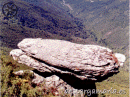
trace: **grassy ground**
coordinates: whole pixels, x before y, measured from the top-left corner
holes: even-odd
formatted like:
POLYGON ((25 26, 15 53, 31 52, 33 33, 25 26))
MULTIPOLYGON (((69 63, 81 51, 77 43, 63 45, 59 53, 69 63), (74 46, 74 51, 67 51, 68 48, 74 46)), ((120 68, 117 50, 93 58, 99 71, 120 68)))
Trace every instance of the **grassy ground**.
POLYGON ((105 88, 107 91, 104 95, 105 96, 101 96, 101 95, 100 93, 99 97, 129 97, 129 73, 128 72, 124 72, 122 69, 122 72, 121 70, 119 74, 118 72, 118 74, 113 76, 102 82, 100 82, 96 83, 97 89, 98 91, 98 89, 102 91, 102 93, 105 88))

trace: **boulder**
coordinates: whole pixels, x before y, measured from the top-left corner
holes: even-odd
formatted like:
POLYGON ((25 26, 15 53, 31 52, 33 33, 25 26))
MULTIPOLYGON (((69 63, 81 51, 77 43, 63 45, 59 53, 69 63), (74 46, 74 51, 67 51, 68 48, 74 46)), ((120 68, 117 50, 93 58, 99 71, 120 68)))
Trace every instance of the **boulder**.
POLYGON ((108 48, 96 45, 86 45, 73 43, 68 41, 51 39, 43 39, 39 38, 31 39, 33 38, 28 38, 26 39, 25 39, 18 44, 19 49, 15 49, 10 52, 10 55, 13 56, 14 60, 16 60, 20 63, 24 64, 28 66, 36 69, 41 72, 46 72, 54 74, 71 75, 81 80, 99 81, 105 78, 110 76, 108 75, 112 75, 119 72, 119 67, 124 64, 125 59, 126 59, 124 55, 116 53, 116 54, 111 50, 108 48))

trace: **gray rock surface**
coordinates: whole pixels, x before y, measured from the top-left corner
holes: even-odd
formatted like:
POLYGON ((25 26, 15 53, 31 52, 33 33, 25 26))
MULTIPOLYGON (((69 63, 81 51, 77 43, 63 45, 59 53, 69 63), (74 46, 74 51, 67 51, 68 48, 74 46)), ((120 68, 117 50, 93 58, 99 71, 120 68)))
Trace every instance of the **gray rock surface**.
POLYGON ((28 39, 25 39, 18 44, 19 49, 12 50, 10 53, 11 57, 12 55, 15 61, 16 60, 20 63, 24 64, 28 66, 36 69, 41 72, 48 72, 53 74, 56 73, 72 75, 82 80, 89 80, 98 81, 98 80, 111 74, 117 73, 121 63, 121 66, 125 60, 125 56, 121 54, 115 54, 109 49, 101 46, 95 45, 85 45, 73 43, 66 41, 60 40, 44 39, 38 38, 34 39, 30 38, 26 38, 28 39), (121 58, 122 60, 119 59, 121 58))

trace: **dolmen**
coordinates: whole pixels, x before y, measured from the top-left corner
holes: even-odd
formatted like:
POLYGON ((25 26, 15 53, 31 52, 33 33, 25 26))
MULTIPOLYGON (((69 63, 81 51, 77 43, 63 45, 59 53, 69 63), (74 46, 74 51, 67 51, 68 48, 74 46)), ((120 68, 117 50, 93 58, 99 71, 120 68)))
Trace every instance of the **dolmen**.
POLYGON ((13 58, 13 59, 18 61, 18 63, 21 63, 33 68, 42 73, 49 73, 53 75, 53 74, 64 78, 63 76, 68 76, 69 80, 67 81, 69 81, 74 78, 75 78, 80 81, 91 82, 96 82, 101 81, 105 79, 114 74, 117 74, 119 71, 119 67, 123 65, 126 59, 125 55, 118 53, 114 53, 111 49, 104 47, 96 45, 88 45, 73 43, 68 41, 62 40, 52 39, 32 38, 25 38, 27 39, 23 39, 19 44, 18 42, 18 48, 20 49, 15 49, 10 52, 10 54, 13 58))

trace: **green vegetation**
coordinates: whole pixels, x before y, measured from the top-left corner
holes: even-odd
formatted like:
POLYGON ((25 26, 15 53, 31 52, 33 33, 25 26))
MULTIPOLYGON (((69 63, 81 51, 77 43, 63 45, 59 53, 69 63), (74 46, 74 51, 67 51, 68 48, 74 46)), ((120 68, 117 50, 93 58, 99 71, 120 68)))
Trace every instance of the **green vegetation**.
POLYGON ((114 75, 106 80, 105 80, 102 82, 97 82, 96 84, 97 90, 101 90, 101 92, 103 92, 105 88, 107 91, 104 95, 105 96, 101 96, 101 93, 100 92, 99 97, 128 97, 129 95, 129 73, 127 72, 125 72, 122 70, 119 71, 121 72, 116 75, 114 75))

